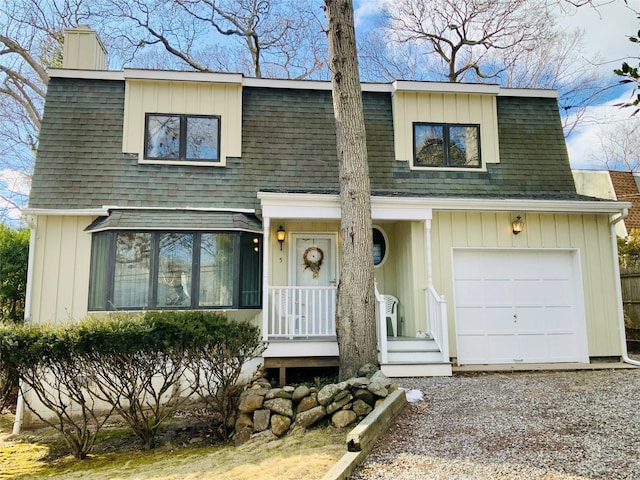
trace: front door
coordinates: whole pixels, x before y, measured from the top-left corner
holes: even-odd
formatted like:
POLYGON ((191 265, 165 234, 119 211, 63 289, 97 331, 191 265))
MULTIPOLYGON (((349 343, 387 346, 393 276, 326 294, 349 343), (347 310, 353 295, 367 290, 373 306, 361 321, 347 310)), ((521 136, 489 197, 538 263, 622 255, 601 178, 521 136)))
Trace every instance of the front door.
POLYGON ((337 283, 337 234, 327 233, 298 233, 292 235, 293 247, 291 253, 290 263, 292 284, 296 287, 297 310, 300 316, 300 327, 296 334, 308 334, 335 335, 335 287, 337 283))

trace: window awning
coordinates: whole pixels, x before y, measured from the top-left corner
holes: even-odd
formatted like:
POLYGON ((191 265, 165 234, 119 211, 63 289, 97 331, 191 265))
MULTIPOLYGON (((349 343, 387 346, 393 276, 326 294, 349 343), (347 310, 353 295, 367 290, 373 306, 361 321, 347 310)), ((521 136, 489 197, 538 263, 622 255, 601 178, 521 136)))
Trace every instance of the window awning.
POLYGON ((108 230, 129 230, 138 231, 142 230, 193 231, 244 231, 258 233, 263 233, 262 225, 259 219, 252 214, 224 211, 174 210, 143 210, 128 209, 124 210, 111 210, 109 216, 98 218, 84 230, 90 232, 98 232, 108 230))

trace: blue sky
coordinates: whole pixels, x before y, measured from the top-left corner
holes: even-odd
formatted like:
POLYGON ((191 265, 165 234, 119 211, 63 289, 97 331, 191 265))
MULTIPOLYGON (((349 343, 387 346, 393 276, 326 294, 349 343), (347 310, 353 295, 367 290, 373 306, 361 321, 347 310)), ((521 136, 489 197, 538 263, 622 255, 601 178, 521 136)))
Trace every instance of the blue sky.
MULTIPOLYGON (((628 0, 628 6, 621 0, 595 0, 596 9, 585 6, 577 9, 567 8, 558 14, 558 22, 568 30, 579 28, 585 31, 584 42, 584 68, 600 70, 605 75, 610 77, 612 86, 618 83, 618 78, 612 72, 614 68, 619 68, 623 60, 631 60, 630 63, 637 64, 640 53, 640 45, 631 43, 627 37, 637 32, 640 27, 639 23, 632 11, 640 11, 640 0, 628 0)), ((605 104, 595 105, 587 109, 583 126, 572 133, 567 142, 571 164, 575 168, 603 168, 598 159, 598 148, 601 136, 606 136, 609 129, 616 129, 623 123, 637 123, 640 132, 640 118, 629 119, 630 111, 612 105, 629 99, 631 92, 630 88, 611 88, 608 100, 605 104)), ((354 0, 356 28, 365 28, 373 22, 381 7, 387 0, 354 0)))
MULTIPOLYGON (((601 5, 596 9, 585 7, 576 10, 573 14, 565 13, 559 15, 559 22, 568 29, 580 28, 585 30, 585 48, 584 69, 598 69, 610 76, 612 85, 618 81, 611 71, 618 68, 623 60, 630 59, 635 64, 640 53, 640 45, 629 42, 627 36, 636 33, 640 27, 639 22, 622 0, 593 0, 601 5)), ((581 128, 575 131, 568 139, 567 143, 571 163, 574 168, 602 168, 602 164, 598 161, 598 146, 601 138, 613 129, 619 129, 621 125, 629 126, 637 124, 637 131, 640 131, 640 115, 630 120, 630 111, 613 106, 617 102, 629 100, 631 90, 611 89, 612 96, 607 103, 590 107, 585 115, 586 120, 581 128)), ((390 0, 354 0, 356 28, 365 29, 372 25, 383 3, 390 0)), ((28 183, 22 175, 10 170, 0 170, 0 186, 22 192, 28 191, 28 183)), ((628 0, 629 6, 636 11, 640 11, 640 0, 628 0)), ((14 218, 19 218, 19 210, 11 212, 14 218)))

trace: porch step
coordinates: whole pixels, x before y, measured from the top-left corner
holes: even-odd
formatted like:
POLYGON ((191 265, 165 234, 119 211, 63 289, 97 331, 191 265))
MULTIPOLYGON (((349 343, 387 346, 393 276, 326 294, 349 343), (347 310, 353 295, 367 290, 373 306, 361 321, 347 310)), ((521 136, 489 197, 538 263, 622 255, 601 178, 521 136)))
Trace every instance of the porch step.
POLYGON ((420 377, 443 376, 452 376, 452 367, 450 363, 438 363, 412 364, 387 364, 381 365, 381 370, 386 376, 391 378, 404 377, 420 377))
POLYGON ((430 339, 399 338, 397 339, 388 339, 387 346, 389 364, 401 364, 410 365, 436 363, 442 362, 442 355, 434 340, 430 339))

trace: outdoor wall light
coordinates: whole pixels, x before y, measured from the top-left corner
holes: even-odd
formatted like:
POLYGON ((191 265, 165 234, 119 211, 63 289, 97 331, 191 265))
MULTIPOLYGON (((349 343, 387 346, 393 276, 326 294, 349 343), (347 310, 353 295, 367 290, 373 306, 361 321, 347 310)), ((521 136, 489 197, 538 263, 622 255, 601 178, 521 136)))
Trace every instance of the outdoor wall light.
POLYGON ((512 230, 514 235, 517 235, 522 232, 524 225, 524 221, 520 218, 522 217, 518 215, 514 221, 512 223, 512 230))
POLYGON ((276 237, 278 241, 280 244, 280 249, 282 252, 283 244, 285 240, 286 233, 282 225, 280 225, 279 228, 276 233, 276 237))

